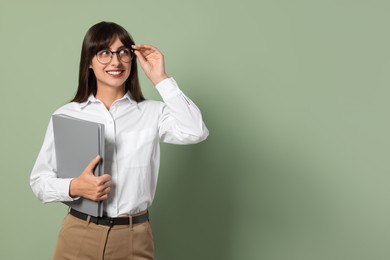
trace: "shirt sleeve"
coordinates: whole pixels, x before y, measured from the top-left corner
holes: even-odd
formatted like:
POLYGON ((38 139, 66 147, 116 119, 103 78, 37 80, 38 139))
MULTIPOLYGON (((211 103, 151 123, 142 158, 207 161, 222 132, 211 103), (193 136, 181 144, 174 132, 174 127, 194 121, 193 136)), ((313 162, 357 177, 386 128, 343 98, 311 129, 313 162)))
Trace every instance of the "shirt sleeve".
POLYGON ((69 186, 72 178, 57 178, 56 169, 56 162, 53 131, 52 120, 50 120, 44 139, 44 141, 35 163, 30 176, 30 185, 34 193, 38 198, 40 200, 45 203, 49 202, 62 201, 73 201, 74 199, 69 196, 69 186))
POLYGON ((198 143, 206 139, 209 134, 209 132, 202 119, 201 113, 199 109, 179 88, 176 82, 173 78, 167 78, 156 85, 156 87, 164 101, 159 122, 159 132, 160 140, 167 143, 180 144, 191 144, 198 143))

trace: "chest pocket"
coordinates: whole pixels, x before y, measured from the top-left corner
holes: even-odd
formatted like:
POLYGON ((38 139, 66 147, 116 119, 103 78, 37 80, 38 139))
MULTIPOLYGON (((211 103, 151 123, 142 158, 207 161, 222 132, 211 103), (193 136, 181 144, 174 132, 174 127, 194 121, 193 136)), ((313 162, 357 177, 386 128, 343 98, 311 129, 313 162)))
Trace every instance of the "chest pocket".
POLYGON ((152 129, 144 129, 146 130, 122 133, 118 138, 117 143, 117 155, 119 160, 119 164, 124 166, 131 167, 144 167, 149 165, 151 161, 153 153, 156 148, 157 137, 157 133, 152 129))

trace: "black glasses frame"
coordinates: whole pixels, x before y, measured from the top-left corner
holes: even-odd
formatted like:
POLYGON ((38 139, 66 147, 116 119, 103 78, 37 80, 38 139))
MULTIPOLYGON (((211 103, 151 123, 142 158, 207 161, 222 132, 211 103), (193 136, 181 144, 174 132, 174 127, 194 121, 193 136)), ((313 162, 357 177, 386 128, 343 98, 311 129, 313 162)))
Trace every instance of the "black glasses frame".
POLYGON ((116 54, 118 59, 122 62, 126 63, 130 63, 134 57, 134 49, 130 48, 123 48, 116 51, 112 51, 109 49, 101 50, 99 51, 95 54, 98 62, 105 65, 105 64, 109 64, 112 60, 114 54, 116 54), (99 53, 101 53, 102 52, 107 52, 111 53, 110 58, 111 59, 107 62, 105 62, 105 63, 99 60, 99 53), (130 60, 128 61, 123 61, 120 55, 120 52, 124 50, 129 50, 130 52, 130 60))

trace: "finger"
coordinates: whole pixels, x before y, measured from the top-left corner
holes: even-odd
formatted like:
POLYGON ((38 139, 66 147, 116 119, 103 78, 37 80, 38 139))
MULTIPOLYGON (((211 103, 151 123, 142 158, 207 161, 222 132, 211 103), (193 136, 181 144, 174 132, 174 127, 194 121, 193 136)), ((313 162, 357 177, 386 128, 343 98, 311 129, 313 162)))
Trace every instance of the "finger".
POLYGON ((140 51, 143 55, 148 55, 152 53, 156 53, 161 54, 161 52, 155 47, 151 45, 144 44, 141 44, 137 45, 132 45, 133 49, 136 50, 140 51))
POLYGON ((102 183, 106 182, 111 180, 111 175, 106 173, 107 174, 104 174, 98 177, 102 183))
POLYGON ((96 180, 95 184, 97 189, 99 190, 97 191, 101 191, 107 187, 111 185, 111 176, 107 175, 108 176, 103 175, 105 176, 100 176, 95 179, 96 180))
POLYGON ((111 187, 104 187, 100 188, 100 189, 96 191, 97 195, 97 197, 98 197, 108 194, 111 189, 111 187))
POLYGON ((112 188, 108 187, 106 188, 99 193, 98 199, 100 200, 104 200, 108 198, 108 195, 111 189, 112 188))
POLYGON ((104 189, 110 188, 111 184, 111 181, 108 181, 104 183, 103 184, 101 188, 101 190, 106 190, 104 189))
POLYGON ((105 195, 109 194, 109 193, 111 189, 112 188, 108 187, 103 190, 103 194, 105 195))
POLYGON ((95 199, 95 201, 102 201, 107 199, 108 198, 108 194, 107 194, 100 196, 95 199))
POLYGON ((137 51, 135 51, 136 54, 139 60, 140 64, 142 68, 146 74, 150 73, 150 72, 152 69, 152 67, 148 58, 145 58, 142 54, 137 51))
POLYGON ((99 162, 101 158, 98 154, 95 158, 93 158, 85 169, 88 172, 93 172, 94 169, 99 162))
POLYGON ((139 50, 135 50, 134 52, 135 54, 139 60, 141 64, 144 64, 146 61, 145 57, 143 55, 139 50))
POLYGON ((132 48, 137 49, 149 49, 158 50, 157 48, 151 45, 145 44, 135 44, 137 45, 132 45, 132 48))

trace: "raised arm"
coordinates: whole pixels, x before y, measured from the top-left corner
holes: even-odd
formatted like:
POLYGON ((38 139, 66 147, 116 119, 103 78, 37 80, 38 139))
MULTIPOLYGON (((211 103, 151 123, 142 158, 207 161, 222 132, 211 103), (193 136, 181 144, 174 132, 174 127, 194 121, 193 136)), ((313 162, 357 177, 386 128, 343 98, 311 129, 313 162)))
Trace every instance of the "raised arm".
POLYGON ((168 77, 165 71, 164 57, 162 53, 155 47, 151 45, 143 44, 133 45, 132 48, 136 51, 134 52, 138 59, 140 63, 142 68, 147 76, 155 86, 160 82, 168 77))

